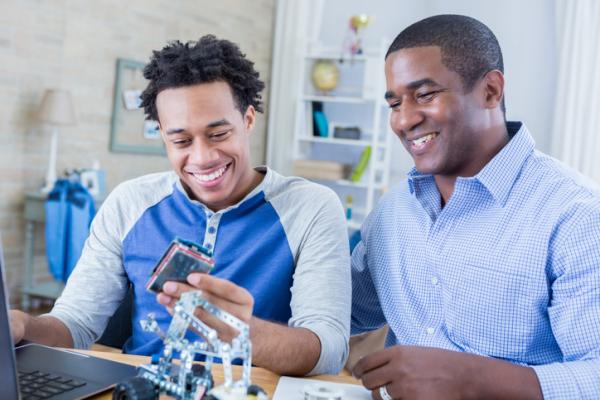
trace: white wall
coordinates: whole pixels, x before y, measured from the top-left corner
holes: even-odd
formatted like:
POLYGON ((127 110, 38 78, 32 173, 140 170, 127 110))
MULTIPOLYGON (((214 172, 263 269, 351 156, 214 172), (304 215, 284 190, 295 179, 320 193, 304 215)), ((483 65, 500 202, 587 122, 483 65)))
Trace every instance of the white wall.
MULTIPOLYGON (((531 131, 540 150, 548 153, 551 148, 551 134, 557 65, 557 56, 555 32, 555 0, 506 0, 501 3, 484 0, 455 0, 450 2, 442 0, 408 1, 378 0, 365 1, 353 0, 325 0, 322 16, 322 26, 319 35, 321 41, 332 46, 341 45, 347 30, 348 20, 351 15, 362 13, 376 16, 374 20, 364 33, 363 39, 365 46, 376 46, 381 37, 392 39, 405 27, 425 17, 445 13, 463 14, 479 19, 491 28, 498 38, 503 51, 505 65, 507 118, 513 120, 523 120, 531 131)), ((412 164, 398 140, 394 140, 391 160, 396 160, 392 166, 392 183, 403 177, 412 164)))

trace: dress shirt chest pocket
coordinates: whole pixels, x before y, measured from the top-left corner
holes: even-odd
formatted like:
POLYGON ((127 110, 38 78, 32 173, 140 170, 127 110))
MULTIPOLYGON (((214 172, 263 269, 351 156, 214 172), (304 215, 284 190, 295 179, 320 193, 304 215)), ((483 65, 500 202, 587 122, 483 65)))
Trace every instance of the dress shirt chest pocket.
POLYGON ((513 271, 502 271, 500 266, 487 265, 483 263, 479 265, 466 265, 458 270, 448 279, 443 290, 444 305, 448 335, 458 346, 471 353, 516 360, 526 353, 534 340, 539 309, 535 286, 533 279, 513 271))

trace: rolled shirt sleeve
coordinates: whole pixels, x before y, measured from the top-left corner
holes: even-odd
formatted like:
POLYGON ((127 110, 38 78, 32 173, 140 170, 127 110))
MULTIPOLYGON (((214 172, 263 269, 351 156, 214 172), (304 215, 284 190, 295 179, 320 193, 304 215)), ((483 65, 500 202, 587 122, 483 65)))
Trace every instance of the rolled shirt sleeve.
MULTIPOLYGON (((316 208, 312 205, 310 211, 305 210, 303 214, 309 217, 303 224, 295 224, 296 233, 289 232, 291 236, 302 236, 299 248, 293 281, 291 305, 292 315, 288 325, 292 327, 302 327, 310 330, 318 336, 321 344, 321 352, 317 363, 309 375, 324 374, 337 374, 343 367, 348 355, 351 294, 349 245, 346 222, 342 205, 334 193, 323 187, 319 187, 311 193, 318 201, 313 198, 311 203, 304 203, 303 208, 313 204, 319 204, 316 208)), ((298 221, 301 214, 296 214, 298 221)))
POLYGON ((565 212, 563 221, 557 228, 550 246, 551 271, 554 279, 551 287, 552 297, 548 312, 554 336, 563 354, 564 362, 533 366, 538 378, 545 399, 565 398, 596 399, 600 397, 600 206, 597 201, 590 200, 589 203, 581 202, 565 212))

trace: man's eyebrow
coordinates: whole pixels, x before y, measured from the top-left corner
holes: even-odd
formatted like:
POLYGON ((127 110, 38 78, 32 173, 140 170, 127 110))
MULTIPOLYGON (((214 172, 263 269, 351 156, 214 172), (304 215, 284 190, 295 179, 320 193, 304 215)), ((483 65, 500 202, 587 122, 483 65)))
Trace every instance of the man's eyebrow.
POLYGON ((438 86, 439 84, 430 78, 425 78, 409 83, 407 86, 408 89, 413 90, 425 85, 433 85, 438 86))
POLYGON ((179 133, 185 132, 185 129, 181 128, 171 128, 166 131, 166 135, 178 134, 179 133))
MULTIPOLYGON (((225 125, 231 125, 231 123, 226 119, 220 119, 222 120, 218 120, 208 123, 205 128, 212 128, 219 127, 225 125)), ((171 128, 166 131, 166 135, 170 135, 182 133, 186 132, 186 129, 182 128, 171 128)))
POLYGON ((231 125, 231 123, 226 119, 222 119, 220 120, 214 121, 207 124, 207 128, 213 128, 225 125, 231 125))
MULTIPOLYGON (((432 79, 430 78, 425 78, 423 79, 422 79, 411 82, 407 85, 407 89, 410 90, 414 90, 422 86, 426 85, 439 86, 439 84, 432 79)), ((385 92, 384 96, 385 100, 389 100, 396 97, 395 91, 389 90, 385 92)))

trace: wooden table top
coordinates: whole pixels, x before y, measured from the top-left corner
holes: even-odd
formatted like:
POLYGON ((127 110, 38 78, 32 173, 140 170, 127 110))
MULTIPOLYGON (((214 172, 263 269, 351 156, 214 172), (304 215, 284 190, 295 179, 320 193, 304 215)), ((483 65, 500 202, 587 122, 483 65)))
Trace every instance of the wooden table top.
MULTIPOLYGON (((260 386, 268 393, 269 397, 273 396, 280 376, 263 368, 253 367, 251 374, 252 383, 260 386)), ((78 350, 78 351, 98 357, 137 366, 143 364, 149 363, 150 357, 125 354, 115 352, 84 350, 78 350)), ((320 375, 309 378, 319 380, 343 383, 360 384, 361 383, 347 373, 343 373, 339 375, 320 375)), ((213 368, 213 377, 217 385, 223 383, 223 371, 217 363, 213 368)), ((92 398, 96 400, 105 400, 112 399, 112 392, 106 392, 92 398)), ((241 366, 234 365, 234 377, 241 377, 241 366)))

